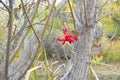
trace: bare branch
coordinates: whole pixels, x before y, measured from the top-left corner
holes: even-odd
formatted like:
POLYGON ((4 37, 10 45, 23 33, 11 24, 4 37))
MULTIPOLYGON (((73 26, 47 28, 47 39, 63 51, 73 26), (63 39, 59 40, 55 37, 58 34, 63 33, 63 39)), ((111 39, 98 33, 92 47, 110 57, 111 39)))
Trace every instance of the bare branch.
POLYGON ((96 80, 100 80, 99 79, 97 75, 91 65, 90 68, 96 79, 96 80))
POLYGON ((105 17, 114 13, 118 11, 120 11, 120 8, 117 8, 117 9, 103 13, 100 15, 99 16, 97 21, 98 21, 105 17))
POLYGON ((32 72, 35 70, 39 69, 39 68, 43 67, 43 63, 41 63, 41 65, 35 67, 27 71, 27 73, 25 77, 25 80, 29 80, 30 74, 32 72))
MULTIPOLYGON (((69 7, 71 12, 72 18, 73 18, 74 26, 75 28, 75 21, 73 13, 71 3, 70 5, 70 0, 68 0, 69 7)), ((73 4, 73 6, 74 6, 74 5, 73 4)))
POLYGON ((5 80, 8 80, 8 75, 9 61, 9 57, 10 49, 11 41, 12 33, 13 19, 13 11, 12 13, 13 7, 12 0, 9 0, 9 6, 11 10, 9 13, 9 17, 8 24, 7 23, 8 30, 7 43, 7 49, 6 56, 5 69, 5 80))
POLYGON ((32 28, 33 31, 40 45, 40 41, 36 33, 30 20, 29 19, 25 9, 23 1, 21 0, 21 5, 22 3, 23 10, 29 23, 31 28, 32 28))
POLYGON ((10 6, 9 8, 2 0, 0 0, 0 3, 9 11, 7 12, 11 12, 10 6))
MULTIPOLYGON (((10 64, 14 58, 18 51, 18 52, 24 40, 24 41, 29 30, 29 26, 26 31, 24 32, 24 34, 22 35, 22 38, 17 46, 14 51, 11 52, 12 54, 10 58, 10 64)), ((39 5, 39 2, 38 1, 36 5, 38 6, 34 9, 36 11, 33 13, 34 15, 31 18, 30 22, 33 22, 34 19, 35 17, 35 14, 36 14, 39 5)), ((39 1, 39 0, 38 0, 39 1)), ((32 25, 32 24, 31 24, 32 25)))
POLYGON ((11 63, 14 58, 19 50, 23 42, 24 41, 29 30, 25 30, 27 31, 23 34, 21 41, 20 39, 20 42, 12 53, 13 53, 10 57, 9 63, 11 63))
POLYGON ((26 73, 29 68, 30 68, 34 61, 38 53, 43 47, 42 45, 39 45, 38 44, 37 49, 33 57, 32 58, 30 63, 24 71, 22 75, 21 73, 21 76, 17 79, 20 80, 22 79, 20 78, 24 78, 23 77, 26 73))
POLYGON ((115 28, 114 32, 111 38, 104 43, 101 47, 100 47, 96 49, 102 48, 109 42, 114 38, 117 32, 118 27, 118 23, 115 28))
POLYGON ((51 14, 52 14, 54 6, 55 6, 56 0, 54 0, 50 11, 46 21, 44 29, 42 35, 41 40, 43 38, 45 31, 49 22, 51 14))
POLYGON ((100 13, 101 11, 108 1, 109 0, 107 0, 103 3, 104 4, 100 6, 99 11, 100 13))

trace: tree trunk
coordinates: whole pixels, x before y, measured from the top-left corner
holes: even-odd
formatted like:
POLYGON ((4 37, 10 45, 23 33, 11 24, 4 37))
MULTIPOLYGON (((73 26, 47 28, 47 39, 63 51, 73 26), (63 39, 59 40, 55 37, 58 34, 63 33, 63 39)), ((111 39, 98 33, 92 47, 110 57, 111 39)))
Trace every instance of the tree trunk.
POLYGON ((99 0, 77 0, 76 11, 76 16, 77 14, 80 20, 80 25, 78 26, 76 26, 76 28, 80 33, 79 41, 75 44, 74 49, 74 54, 72 54, 72 59, 70 64, 72 64, 68 66, 69 70, 69 73, 67 70, 67 75, 63 77, 65 78, 61 80, 87 80, 88 74, 89 72, 90 62, 92 54, 91 50, 93 42, 94 36, 97 20, 98 13, 97 12, 99 0), (71 70, 70 68, 71 65, 71 70))

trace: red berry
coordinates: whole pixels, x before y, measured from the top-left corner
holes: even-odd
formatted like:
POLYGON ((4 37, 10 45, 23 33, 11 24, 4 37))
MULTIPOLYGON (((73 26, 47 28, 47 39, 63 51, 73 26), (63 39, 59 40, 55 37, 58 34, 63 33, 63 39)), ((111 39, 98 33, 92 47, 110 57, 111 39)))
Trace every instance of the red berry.
POLYGON ((63 30, 64 35, 65 33, 64 38, 57 38, 57 41, 61 41, 64 46, 65 42, 69 42, 70 44, 73 43, 78 40, 78 36, 77 36, 70 34, 67 33, 67 29, 65 27, 63 30))
POLYGON ((101 57, 102 55, 102 53, 98 53, 98 57, 101 57))
POLYGON ((101 45, 103 44, 99 43, 99 47, 103 46, 101 45))

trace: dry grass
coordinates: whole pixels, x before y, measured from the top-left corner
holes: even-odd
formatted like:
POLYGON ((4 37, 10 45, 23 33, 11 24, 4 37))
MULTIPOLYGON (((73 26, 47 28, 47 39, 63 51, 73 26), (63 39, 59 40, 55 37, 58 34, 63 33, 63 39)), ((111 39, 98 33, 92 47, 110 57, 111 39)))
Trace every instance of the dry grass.
POLYGON ((95 71, 95 72, 108 73, 113 73, 120 74, 120 64, 116 64, 109 66, 97 65, 92 65, 92 66, 95 71))
POLYGON ((103 48, 103 51, 104 61, 108 63, 119 63, 120 59, 120 41, 119 40, 116 40, 112 41, 103 48))

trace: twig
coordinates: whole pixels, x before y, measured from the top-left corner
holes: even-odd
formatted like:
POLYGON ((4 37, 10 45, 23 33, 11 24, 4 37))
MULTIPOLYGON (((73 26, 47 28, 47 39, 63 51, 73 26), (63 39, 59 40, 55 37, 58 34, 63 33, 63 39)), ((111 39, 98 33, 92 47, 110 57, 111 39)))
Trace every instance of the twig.
POLYGON ((103 13, 99 16, 97 21, 98 21, 109 15, 110 15, 118 11, 120 11, 120 8, 116 9, 111 11, 109 11, 105 13, 103 13))
MULTIPOLYGON (((71 12, 72 18, 73 18, 74 26, 75 28, 75 21, 72 8, 70 2, 70 0, 68 0, 69 7, 71 12)), ((74 2, 73 5, 74 6, 74 2)), ((74 8, 75 7, 73 7, 73 8, 74 8)))
POLYGON ((1 10, 8 11, 2 7, 0 7, 1 10))
MULTIPOLYGON (((68 45, 63 45, 62 47, 64 52, 65 59, 66 59, 68 63, 69 61, 69 59, 68 59, 66 51, 66 46, 68 45)), ((68 44, 69 44, 69 43, 68 42, 68 44)), ((71 47, 71 46, 70 45, 70 47, 71 47)))
POLYGON ((14 51, 10 57, 9 63, 11 63, 15 56, 19 50, 19 49, 21 46, 26 37, 27 34, 29 30, 27 30, 23 35, 21 40, 20 41, 20 42, 17 46, 14 51))
POLYGON ((92 67, 91 65, 90 68, 96 79, 97 80, 99 80, 96 73, 95 72, 92 67))
POLYGON ((21 2, 24 12, 29 23, 31 28, 33 31, 40 45, 40 41, 36 33, 30 20, 29 19, 24 6, 23 0, 21 0, 21 2))
POLYGON ((38 53, 42 48, 43 46, 38 45, 37 48, 37 49, 33 57, 32 58, 30 63, 21 75, 22 76, 19 76, 18 80, 21 80, 22 77, 23 79, 23 77, 26 73, 29 68, 30 68, 34 61, 38 53))
MULTIPOLYGON (((15 49, 12 53, 11 57, 10 57, 10 64, 14 58, 18 51, 18 52, 21 46, 23 41, 23 42, 29 30, 29 28, 27 28, 26 32, 23 34, 21 41, 19 43, 15 49)), ((38 6, 35 8, 36 11, 38 9, 39 3, 38 1, 36 5, 38 6)), ((32 16, 32 18, 31 18, 31 22, 33 22, 33 20, 35 16, 32 16)), ((34 15, 36 14, 36 12, 34 12, 34 15)), ((38 0, 39 1, 39 0, 38 0)), ((30 25, 29 25, 30 26, 30 25)))
POLYGON ((53 73, 54 75, 58 73, 56 72, 59 72, 61 67, 64 67, 66 65, 64 64, 63 64, 58 67, 57 68, 53 73))
POLYGON ((108 1, 109 0, 107 0, 103 3, 104 4, 100 6, 99 11, 100 13, 101 11, 108 1))
POLYGON ((66 75, 67 77, 70 72, 73 66, 73 63, 72 65, 70 61, 68 65, 70 67, 66 70, 67 72, 65 74, 60 80, 64 80, 66 77, 66 75))
POLYGON ((0 0, 0 3, 9 11, 7 12, 12 12, 11 8, 6 5, 2 0, 0 0))
POLYGON ((55 7, 56 0, 54 0, 51 8, 48 16, 46 21, 42 35, 41 40, 43 38, 45 31, 49 22, 51 15, 53 11, 54 5, 55 7))
POLYGON ((111 38, 104 43, 105 44, 100 47, 96 49, 102 48, 109 42, 114 38, 117 32, 118 24, 117 24, 113 34, 111 38))
POLYGON ((42 44, 38 44, 36 51, 33 57, 32 58, 30 63, 24 71, 22 75, 21 73, 21 75, 18 79, 18 80, 22 80, 20 79, 23 78, 23 77, 26 73, 29 68, 30 68, 34 61, 38 53, 39 51, 40 53, 40 49, 41 51, 44 47, 44 45, 41 41, 40 39, 40 43, 42 44))
POLYGON ((25 80, 29 80, 30 74, 30 73, 39 68, 43 67, 43 63, 42 62, 40 66, 37 66, 33 68, 28 70, 26 76, 25 75, 25 80))
POLYGON ((113 35, 112 36, 108 41, 108 42, 112 40, 115 36, 117 32, 118 26, 118 24, 117 24, 113 35))

